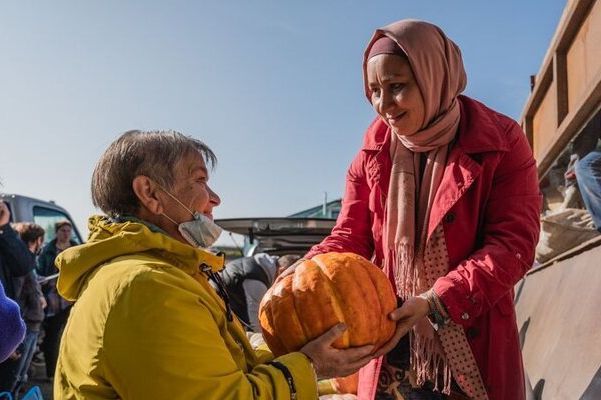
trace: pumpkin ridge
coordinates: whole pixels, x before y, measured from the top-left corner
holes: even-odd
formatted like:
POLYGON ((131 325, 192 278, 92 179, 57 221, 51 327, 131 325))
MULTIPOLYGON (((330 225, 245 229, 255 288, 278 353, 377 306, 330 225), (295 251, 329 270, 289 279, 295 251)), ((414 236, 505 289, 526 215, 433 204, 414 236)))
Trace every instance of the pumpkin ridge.
MULTIPOLYGON (((383 322, 387 319, 387 315, 385 315, 385 310, 383 310, 384 307, 381 300, 379 296, 375 296, 377 303, 377 307, 376 309, 381 311, 377 314, 380 315, 380 319, 379 324, 377 324, 378 331, 381 332, 383 326, 384 326, 383 322)), ((366 272, 369 277, 373 289, 377 294, 378 290, 378 287, 373 276, 372 275, 369 266, 359 260, 358 262, 361 266, 366 272)), ((379 334, 375 337, 380 337, 380 332, 379 334)))
MULTIPOLYGON (((325 279, 325 283, 328 290, 328 294, 335 300, 332 302, 333 310, 338 321, 348 326, 350 325, 346 320, 343 308, 344 300, 328 275, 323 269, 327 270, 327 266, 318 255, 312 259, 316 264, 318 266, 320 275, 325 279)), ((347 328, 343 333, 339 339, 334 342, 335 347, 345 348, 349 347, 351 340, 349 331, 347 328)))
POLYGON ((296 294, 296 291, 293 290, 290 294, 292 298, 293 305, 294 305, 293 309, 291 313, 292 317, 298 321, 300 329, 304 337, 306 342, 310 341, 311 340, 308 332, 308 329, 303 321, 303 319, 299 318, 298 313, 297 311, 296 311, 301 303, 296 294))
MULTIPOLYGON (((381 296, 377 296, 377 300, 379 304, 380 314, 381 318, 378 327, 379 334, 378 335, 381 339, 380 343, 376 343, 376 347, 380 346, 387 342, 392 336, 394 333, 394 329, 391 330, 388 337, 384 337, 382 334, 386 327, 396 326, 396 324, 391 325, 391 322, 388 318, 388 313, 393 311, 395 304, 391 310, 386 310, 386 304, 382 303, 385 297, 381 296)), ((377 281, 377 277, 373 273, 373 267, 380 269, 377 266, 361 262, 360 263, 362 267, 366 271, 373 286, 375 291, 377 292, 382 288, 377 281)), ((384 290, 389 289, 393 293, 391 288, 385 286, 384 290)))
MULTIPOLYGON (((304 342, 307 342, 309 338, 307 331, 301 319, 298 315, 297 309, 298 301, 295 295, 295 291, 292 290, 289 295, 291 297, 291 301, 293 306, 291 310, 290 315, 294 322, 297 323, 300 329, 300 333, 302 333, 304 342)), ((292 349, 288 348, 289 352, 290 350, 295 351, 300 349, 292 349)), ((294 274, 291 278, 292 282, 294 274)))
POLYGON ((287 352, 287 347, 280 338, 280 337, 276 335, 274 329, 273 330, 274 325, 273 310, 271 304, 267 304, 262 310, 261 320, 267 322, 271 330, 265 329, 262 322, 262 329, 263 335, 267 338, 266 341, 270 343, 271 349, 276 356, 287 352))
POLYGON ((310 286, 310 281, 302 279, 305 277, 299 277, 304 274, 304 270, 308 271, 307 274, 311 271, 321 274, 319 267, 315 262, 315 260, 307 260, 298 267, 293 276, 293 280, 291 296, 294 303, 293 313, 298 322, 307 343, 319 336, 315 333, 315 327, 311 326, 310 320, 301 316, 305 316, 311 303, 311 299, 315 294, 315 288, 310 286), (298 276, 298 280, 294 279, 298 276))
POLYGON ((353 253, 341 253, 345 256, 350 256, 355 259, 354 263, 359 264, 370 282, 370 286, 363 281, 359 281, 355 275, 355 280, 357 281, 356 288, 361 294, 365 304, 369 304, 369 311, 364 313, 363 317, 370 318, 373 323, 365 321, 364 322, 371 326, 375 326, 377 333, 369 332, 371 337, 375 339, 375 341, 369 340, 370 344, 376 345, 382 328, 382 322, 381 311, 383 307, 378 292, 378 288, 375 283, 369 267, 371 263, 365 259, 353 253), (381 312, 371 312, 375 309, 381 312), (374 304, 378 307, 373 307, 374 304))
POLYGON ((270 305, 271 310, 276 306, 283 306, 283 310, 287 310, 289 314, 279 312, 276 319, 275 311, 273 311, 273 324, 274 334, 281 330, 288 331, 294 329, 294 334, 284 337, 279 338, 288 352, 292 351, 296 351, 300 349, 299 344, 308 342, 308 337, 297 312, 294 293, 292 290, 286 290, 287 286, 292 287, 294 274, 281 281, 274 292, 273 301, 270 305))

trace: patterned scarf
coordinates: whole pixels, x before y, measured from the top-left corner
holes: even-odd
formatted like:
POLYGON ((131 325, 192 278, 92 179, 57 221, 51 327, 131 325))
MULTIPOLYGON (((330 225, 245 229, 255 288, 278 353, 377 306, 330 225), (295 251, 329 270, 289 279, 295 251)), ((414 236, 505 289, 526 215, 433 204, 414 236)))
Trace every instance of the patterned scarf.
MULTIPOLYGON (((403 299, 418 295, 430 289, 437 278, 446 274, 448 265, 440 266, 427 262, 424 254, 433 252, 426 242, 427 224, 435 193, 442 179, 448 151, 448 142, 425 153, 425 164, 423 175, 420 174, 420 153, 415 153, 406 148, 396 134, 392 133, 391 150, 392 167, 386 209, 384 233, 384 241, 387 251, 384 270, 393 272, 398 296, 403 299)), ((424 318, 416 324, 411 334, 411 367, 416 374, 418 386, 427 381, 435 383, 438 390, 438 374, 442 369, 443 377, 443 391, 450 391, 451 373, 444 351, 430 323, 424 318)), ((451 132, 446 139, 450 141, 456 132, 451 132)))

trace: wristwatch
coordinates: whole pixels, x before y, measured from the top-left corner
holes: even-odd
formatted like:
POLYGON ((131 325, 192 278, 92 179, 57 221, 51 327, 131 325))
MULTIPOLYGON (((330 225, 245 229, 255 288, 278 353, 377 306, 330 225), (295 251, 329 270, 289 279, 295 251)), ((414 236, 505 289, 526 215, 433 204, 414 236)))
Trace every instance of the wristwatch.
POLYGON ((423 293, 418 296, 424 299, 428 302, 429 306, 429 312, 426 316, 435 330, 437 331, 447 325, 450 321, 448 314, 444 305, 434 291, 431 289, 423 293))

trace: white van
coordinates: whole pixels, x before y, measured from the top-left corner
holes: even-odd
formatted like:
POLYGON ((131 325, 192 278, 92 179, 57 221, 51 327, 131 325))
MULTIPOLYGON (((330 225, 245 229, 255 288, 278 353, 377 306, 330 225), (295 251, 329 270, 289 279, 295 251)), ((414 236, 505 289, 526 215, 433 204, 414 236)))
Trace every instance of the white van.
POLYGON ((73 225, 72 234, 72 240, 79 244, 84 242, 70 214, 62 207, 56 204, 52 201, 46 201, 20 195, 10 194, 0 194, 0 199, 7 204, 11 214, 11 222, 34 222, 46 230, 45 241, 48 242, 55 238, 54 224, 59 221, 68 220, 73 225))

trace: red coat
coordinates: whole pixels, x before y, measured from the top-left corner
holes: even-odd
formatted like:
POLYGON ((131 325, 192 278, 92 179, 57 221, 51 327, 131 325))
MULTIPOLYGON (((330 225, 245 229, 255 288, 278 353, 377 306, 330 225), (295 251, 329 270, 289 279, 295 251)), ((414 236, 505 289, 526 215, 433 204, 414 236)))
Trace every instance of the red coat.
MULTIPOLYGON (((528 142, 519 126, 512 120, 465 96, 460 96, 461 120, 457 139, 449 153, 447 165, 431 211, 428 235, 442 222, 450 261, 449 273, 435 282, 434 289, 446 306, 452 320, 464 328, 491 400, 524 400, 525 394, 522 363, 513 300, 513 288, 531 266, 539 233, 539 216, 542 199, 539 191, 536 165, 528 142)), ((347 176, 346 190, 340 214, 331 235, 312 248, 307 257, 330 251, 350 251, 374 260, 375 264, 382 265, 384 251, 382 237, 383 223, 391 166, 389 153, 390 137, 387 126, 377 118, 367 130, 363 147, 350 166, 347 176)), ((360 372, 359 399, 373 399, 382 359, 373 361, 360 372)))

